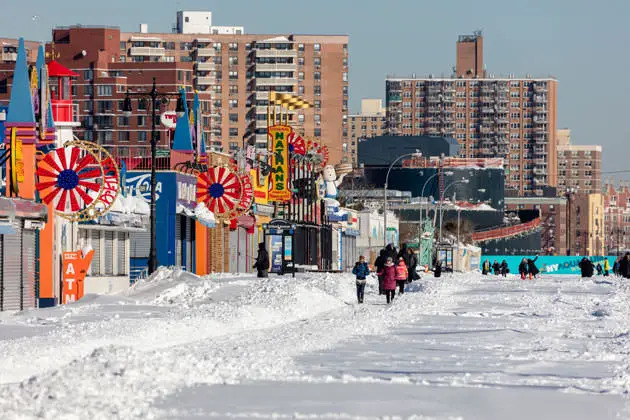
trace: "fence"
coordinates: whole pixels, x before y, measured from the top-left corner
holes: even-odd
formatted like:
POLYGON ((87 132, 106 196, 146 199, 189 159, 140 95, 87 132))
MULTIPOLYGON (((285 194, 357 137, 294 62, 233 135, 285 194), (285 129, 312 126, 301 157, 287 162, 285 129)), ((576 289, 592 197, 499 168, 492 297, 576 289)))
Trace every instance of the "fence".
POLYGON ((482 242, 490 240, 500 239, 515 236, 529 232, 540 227, 541 221, 539 217, 529 222, 516 225, 492 229, 484 231, 475 232, 471 235, 474 242, 482 242))

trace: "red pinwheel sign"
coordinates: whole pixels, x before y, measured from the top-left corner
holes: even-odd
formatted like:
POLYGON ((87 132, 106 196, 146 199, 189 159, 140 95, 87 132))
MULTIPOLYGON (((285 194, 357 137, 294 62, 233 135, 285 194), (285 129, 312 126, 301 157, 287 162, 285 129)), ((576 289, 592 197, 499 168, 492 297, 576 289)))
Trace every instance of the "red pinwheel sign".
POLYGON ((289 148, 289 152, 300 155, 305 155, 307 150, 306 140, 298 134, 292 131, 287 137, 289 148))
POLYGON ((91 220, 106 213, 113 204, 120 190, 118 169, 110 154, 97 144, 83 141, 73 141, 48 153, 38 164, 36 172, 38 179, 36 188, 45 204, 53 206, 56 214, 69 220, 78 221, 84 221, 91 220))
POLYGON ((198 178, 197 191, 197 199, 204 202, 209 210, 214 213, 216 217, 229 219, 236 210, 241 200, 242 190, 242 183, 238 174, 228 167, 221 166, 217 167, 210 167, 207 172, 200 174, 198 178))

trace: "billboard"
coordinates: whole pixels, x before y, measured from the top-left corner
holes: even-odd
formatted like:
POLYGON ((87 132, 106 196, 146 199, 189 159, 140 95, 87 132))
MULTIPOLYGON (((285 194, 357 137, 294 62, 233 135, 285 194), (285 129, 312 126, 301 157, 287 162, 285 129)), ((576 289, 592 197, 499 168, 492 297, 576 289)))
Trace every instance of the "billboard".
MULTIPOLYGON (((535 263, 543 274, 560 274, 571 275, 569 274, 580 275, 579 263, 584 256, 539 256, 535 263)), ((486 259, 489 259, 491 266, 495 260, 501 263, 504 259, 508 264, 510 273, 518 273, 518 267, 523 258, 530 258, 534 260, 535 256, 494 255, 483 256, 479 262, 479 269, 486 259)), ((595 266, 599 263, 603 266, 603 260, 608 259, 611 271, 617 256, 590 256, 589 258, 595 266)))

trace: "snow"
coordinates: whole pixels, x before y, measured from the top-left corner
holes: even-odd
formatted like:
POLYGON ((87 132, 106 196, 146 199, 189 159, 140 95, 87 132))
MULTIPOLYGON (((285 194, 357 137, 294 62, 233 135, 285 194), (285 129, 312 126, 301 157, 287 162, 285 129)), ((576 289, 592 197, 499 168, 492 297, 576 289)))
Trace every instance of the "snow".
POLYGON ((206 227, 212 227, 216 226, 216 220, 214 214, 206 207, 205 203, 201 202, 196 205, 194 212, 196 219, 206 227))
POLYGON ((615 278, 583 279, 569 276, 546 276, 534 281, 486 276, 474 273, 429 277, 407 286, 407 293, 388 306, 375 292, 375 279, 368 279, 365 304, 357 305, 353 277, 347 274, 313 273, 257 279, 251 275, 218 274, 201 277, 179 270, 163 268, 118 296, 88 295, 75 304, 19 313, 0 313, 0 413, 2 418, 91 419, 178 418, 333 418, 356 419, 389 418, 442 419, 609 419, 630 417, 626 396, 630 388, 630 307, 630 285, 615 278))

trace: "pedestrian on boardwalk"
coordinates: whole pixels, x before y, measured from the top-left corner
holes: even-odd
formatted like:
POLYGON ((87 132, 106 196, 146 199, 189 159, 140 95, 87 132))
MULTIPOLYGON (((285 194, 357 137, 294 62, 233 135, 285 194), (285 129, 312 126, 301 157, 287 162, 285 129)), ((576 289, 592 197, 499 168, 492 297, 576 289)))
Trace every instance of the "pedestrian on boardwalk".
POLYGON ((265 243, 259 243, 259 247, 258 252, 255 263, 253 268, 257 269, 257 278, 268 278, 269 260, 269 255, 265 247, 265 243))
POLYGON ((396 270, 392 258, 388 257, 382 271, 378 275, 383 275, 384 281, 383 286, 387 301, 387 303, 391 303, 394 299, 396 286, 396 270))
POLYGON ((408 277, 408 283, 410 283, 414 280, 418 280, 421 278, 417 272, 416 268, 418 264, 418 259, 413 249, 407 247, 408 261, 407 265, 409 274, 408 277))
POLYGON ((619 264, 619 275, 620 275, 625 278, 630 278, 630 252, 627 252, 621 260, 619 264))
POLYGON ((500 266, 500 272, 503 277, 507 277, 506 276, 509 272, 509 270, 508 265, 506 260, 503 260, 500 266))
POLYGON ((482 267, 482 273, 483 275, 487 275, 490 272, 491 268, 490 263, 488 259, 487 259, 483 262, 482 267))
POLYGON ((539 269, 536 267, 535 262, 537 260, 538 256, 536 256, 533 260, 531 259, 527 259, 527 263, 529 276, 530 280, 535 279, 536 279, 539 272, 539 269))
POLYGON ((401 256, 396 267, 396 282, 399 289, 399 293, 400 295, 404 294, 404 288, 408 278, 408 270, 404 260, 401 256))
POLYGON ((394 246, 391 243, 387 245, 385 249, 386 251, 386 256, 392 259, 392 261, 397 261, 397 254, 398 254, 394 246))
POLYGON ((405 262, 405 263, 408 267, 408 255, 407 250, 408 248, 406 243, 403 243, 399 252, 398 252, 396 261, 400 258, 402 257, 405 262))
POLYGON ((518 267, 519 269, 519 273, 521 277, 522 280, 525 280, 528 274, 528 260, 525 258, 524 257, 518 267))
POLYGON ((438 260, 437 260, 435 264, 434 273, 434 277, 438 278, 441 277, 442 267, 442 261, 438 260))
POLYGON ((492 267, 495 275, 498 276, 500 273, 500 265, 497 260, 495 260, 492 267))
POLYGON ((613 267, 613 274, 616 276, 620 276, 620 267, 621 257, 618 257, 615 261, 613 267))
POLYGON ((603 265, 604 272, 604 276, 609 276, 610 266, 608 259, 606 258, 604 261, 604 267, 603 265))
MULTIPOLYGON (((587 257, 583 257, 581 261, 580 261, 578 265, 580 268, 582 277, 590 278, 593 274, 594 265, 593 264, 587 257)), ((600 268, 601 270, 601 265, 600 268)))
POLYGON ((598 277, 599 275, 600 277, 603 273, 603 269, 600 263, 598 263, 596 267, 598 277))
POLYGON ((384 278, 382 274, 377 274, 382 272, 387 260, 387 253, 386 249, 381 249, 379 257, 377 257, 374 263, 375 271, 376 269, 379 285, 379 295, 384 294, 384 290, 383 285, 384 278))
POLYGON ((358 262, 356 262, 352 272, 356 277, 356 281, 357 295, 358 303, 363 303, 365 286, 366 284, 366 279, 370 272, 368 265, 365 260, 365 256, 360 256, 358 262))

